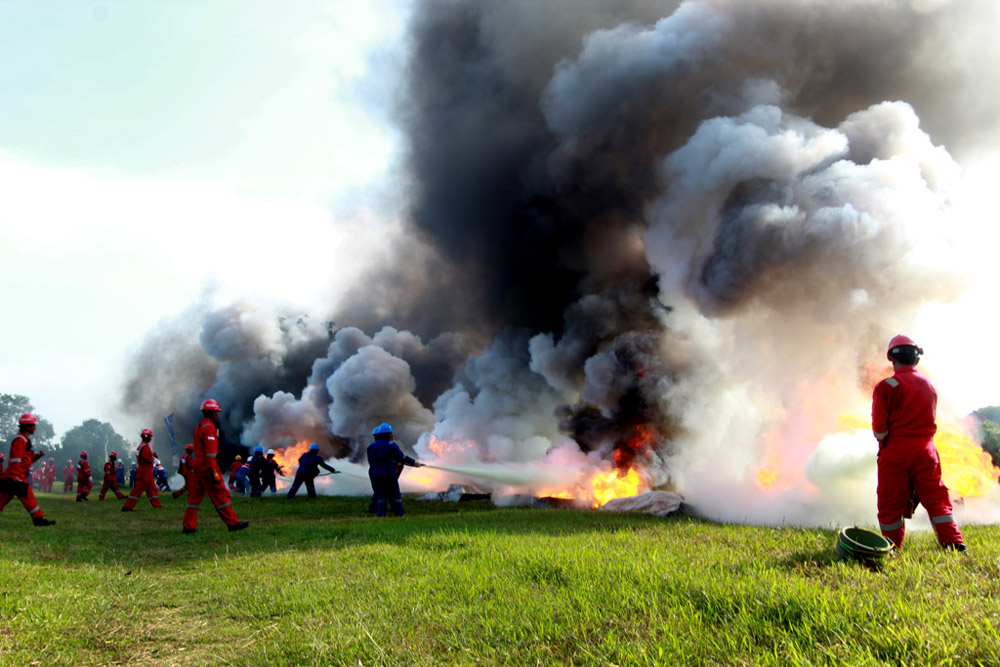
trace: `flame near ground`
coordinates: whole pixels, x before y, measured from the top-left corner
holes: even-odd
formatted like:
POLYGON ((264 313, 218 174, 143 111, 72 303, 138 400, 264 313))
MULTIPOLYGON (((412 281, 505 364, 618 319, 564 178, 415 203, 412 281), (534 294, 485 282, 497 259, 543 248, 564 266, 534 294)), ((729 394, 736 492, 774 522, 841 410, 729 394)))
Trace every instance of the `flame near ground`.
MULTIPOLYGON (((404 493, 421 494, 444 491, 452 483, 491 493, 498 503, 509 503, 514 498, 556 498, 575 501, 574 506, 599 508, 613 498, 629 497, 651 490, 639 465, 619 470, 606 461, 561 459, 557 456, 540 462, 461 462, 461 453, 470 450, 469 444, 432 438, 431 450, 439 457, 420 468, 406 467, 399 480, 404 493)), ((875 464, 876 447, 867 418, 851 414, 840 417, 837 432, 824 437, 809 455, 782 456, 788 445, 772 440, 776 447, 768 450, 768 441, 776 435, 765 433, 761 438, 760 462, 746 469, 755 494, 770 495, 778 499, 812 499, 818 506, 833 499, 849 507, 860 506, 858 522, 871 522, 874 516, 875 464)), ((1000 493, 1000 471, 977 441, 971 424, 963 421, 942 419, 935 440, 941 458, 943 480, 952 493, 958 516, 977 523, 975 516, 960 516, 991 504, 1000 493)), ((365 465, 333 459, 328 461, 343 474, 322 476, 316 480, 318 492, 329 495, 367 496, 371 492, 365 465)), ((287 478, 279 481, 279 491, 287 487, 295 473, 298 459, 308 448, 310 443, 300 442, 291 447, 276 450, 276 458, 287 478)), ((919 515, 914 522, 921 527, 919 515)))

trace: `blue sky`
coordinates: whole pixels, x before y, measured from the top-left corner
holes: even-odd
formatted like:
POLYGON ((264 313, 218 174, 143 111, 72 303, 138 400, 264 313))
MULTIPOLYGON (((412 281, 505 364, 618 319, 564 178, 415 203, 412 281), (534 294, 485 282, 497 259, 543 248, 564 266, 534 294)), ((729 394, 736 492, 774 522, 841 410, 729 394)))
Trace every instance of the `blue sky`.
POLYGON ((392 192, 386 188, 397 158, 398 136, 391 117, 407 7, 403 2, 185 2, 60 0, 50 2, 0 1, 0 274, 6 315, 0 355, 0 392, 27 394, 60 433, 93 416, 127 430, 137 426, 116 411, 117 385, 130 352, 157 322, 202 299, 245 297, 301 305, 303 311, 328 305, 393 225, 392 192))

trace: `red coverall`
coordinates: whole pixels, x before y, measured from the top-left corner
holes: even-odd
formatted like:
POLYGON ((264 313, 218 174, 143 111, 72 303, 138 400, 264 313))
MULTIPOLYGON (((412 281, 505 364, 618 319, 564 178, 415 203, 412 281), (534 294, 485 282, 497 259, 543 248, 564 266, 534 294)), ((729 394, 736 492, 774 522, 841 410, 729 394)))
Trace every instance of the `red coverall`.
POLYGON ((231 505, 231 496, 225 484, 216 459, 218 452, 218 430, 211 419, 205 416, 194 432, 193 441, 194 448, 192 472, 187 481, 189 497, 183 520, 183 530, 191 533, 197 528, 197 510, 207 492, 222 521, 232 527, 240 522, 231 505))
POLYGON ((69 493, 73 491, 73 481, 74 467, 71 461, 69 461, 64 469, 64 492, 69 493))
POLYGON ((49 459, 47 462, 48 468, 46 478, 46 490, 51 493, 55 482, 56 474, 56 465, 53 459, 49 459))
POLYGON ((228 482, 228 486, 230 490, 235 489, 235 477, 237 472, 242 466, 242 462, 239 460, 235 460, 231 462, 229 471, 230 473, 228 482))
POLYGON ((952 506, 947 489, 942 482, 939 457, 933 439, 936 429, 936 390, 928 379, 916 372, 915 367, 899 365, 893 376, 880 382, 873 391, 872 420, 873 431, 879 440, 877 502, 880 528, 883 535, 901 549, 905 535, 904 518, 914 492, 927 510, 940 545, 964 544, 963 537, 952 515, 952 506))
POLYGON ((99 496, 99 500, 103 501, 108 490, 112 490, 118 499, 122 499, 126 497, 119 489, 116 478, 117 473, 115 460, 109 460, 104 466, 104 474, 102 486, 99 496))
MULTIPOLYGON (((19 433, 12 441, 10 448, 10 455, 7 468, 2 477, 26 484, 28 479, 28 471, 32 464, 44 455, 40 452, 30 452, 31 442, 29 437, 23 433, 19 433)), ((33 519, 38 519, 44 516, 44 512, 37 503, 32 488, 28 484, 25 496, 18 498, 33 519)), ((0 493, 0 512, 14 496, 10 493, 0 493)))
POLYGON ((178 498, 189 490, 190 483, 189 478, 192 472, 191 461, 191 450, 186 449, 179 461, 179 471, 184 480, 184 486, 181 488, 172 492, 173 498, 178 498))
POLYGON ((76 466, 77 472, 77 501, 86 500, 92 488, 92 475, 89 463, 86 459, 81 459, 76 466))
POLYGON ((138 464, 136 481, 121 511, 132 511, 144 492, 148 495, 150 502, 154 508, 162 507, 153 475, 154 459, 152 448, 148 442, 142 441, 139 446, 137 454, 138 464))

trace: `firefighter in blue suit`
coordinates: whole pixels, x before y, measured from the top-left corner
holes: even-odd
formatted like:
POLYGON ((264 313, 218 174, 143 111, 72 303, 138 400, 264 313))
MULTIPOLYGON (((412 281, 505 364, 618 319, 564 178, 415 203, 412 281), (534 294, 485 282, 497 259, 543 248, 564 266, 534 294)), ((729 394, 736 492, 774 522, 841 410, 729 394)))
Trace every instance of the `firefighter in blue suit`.
POLYGON ((402 516, 404 512, 398 480, 400 464, 419 468, 423 465, 410 457, 406 456, 392 439, 393 432, 390 424, 382 423, 373 430, 374 442, 367 447, 367 457, 369 465, 369 475, 376 507, 376 515, 383 518, 386 514, 387 505, 391 505, 395 516, 402 516))
POLYGON ((319 452, 319 447, 317 443, 311 443, 308 451, 301 455, 298 461, 298 467, 292 484, 287 494, 288 499, 293 498, 300 486, 304 483, 307 490, 308 497, 312 498, 316 497, 314 482, 315 477, 319 474, 320 466, 333 474, 339 474, 337 470, 326 464, 319 452))

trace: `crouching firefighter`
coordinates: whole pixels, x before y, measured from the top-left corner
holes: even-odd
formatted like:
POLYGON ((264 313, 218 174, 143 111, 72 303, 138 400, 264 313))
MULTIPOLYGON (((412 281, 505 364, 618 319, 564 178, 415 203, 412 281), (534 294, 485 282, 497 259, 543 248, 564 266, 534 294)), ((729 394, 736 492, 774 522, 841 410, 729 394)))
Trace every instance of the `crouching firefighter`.
POLYGON ((333 474, 339 474, 337 470, 325 463, 319 452, 319 447, 317 443, 311 443, 307 451, 298 458, 298 467, 292 484, 286 496, 289 499, 293 498, 302 484, 305 484, 308 498, 316 498, 314 480, 318 476, 320 466, 333 474))
POLYGON ((193 436, 192 471, 188 479, 188 502, 183 518, 182 533, 191 534, 196 532, 197 524, 197 513, 201 502, 207 493, 220 518, 227 526, 229 531, 238 531, 248 527, 248 522, 239 520, 232 507, 231 497, 222 476, 217 460, 219 444, 219 415, 221 408, 215 399, 207 399, 202 404, 201 408, 203 419, 196 428, 193 436))
POLYGON ((889 343, 887 358, 893 363, 894 375, 879 382, 873 391, 872 428, 879 445, 877 461, 877 498, 878 520, 882 534, 894 544, 897 549, 902 549, 905 535, 905 517, 912 512, 914 496, 926 508, 939 543, 946 548, 965 552, 966 546, 955 520, 948 490, 942 482, 939 456, 933 441, 936 430, 936 413, 937 393, 930 381, 915 370, 923 351, 911 338, 897 334, 889 343))
POLYGON ((106 495, 109 490, 113 491, 115 495, 118 499, 123 499, 127 497, 120 491, 117 478, 117 452, 110 452, 108 461, 104 466, 104 475, 101 489, 98 496, 98 501, 103 501, 106 495))
POLYGON ((367 457, 369 465, 369 473, 375 504, 375 512, 378 517, 385 517, 387 505, 391 505, 394 516, 403 516, 404 512, 398 480, 400 465, 419 467, 424 465, 403 454, 397 443, 392 441, 392 426, 387 423, 382 423, 373 430, 374 442, 367 447, 367 457))
POLYGON ((0 512, 4 509, 12 498, 17 497, 32 518, 33 524, 38 527, 53 525, 55 521, 44 518, 44 512, 37 503, 33 491, 28 483, 28 470, 33 463, 44 456, 43 452, 34 452, 30 436, 34 434, 37 426, 37 418, 32 413, 25 413, 19 419, 19 432, 11 442, 7 468, 0 478, 0 512))

